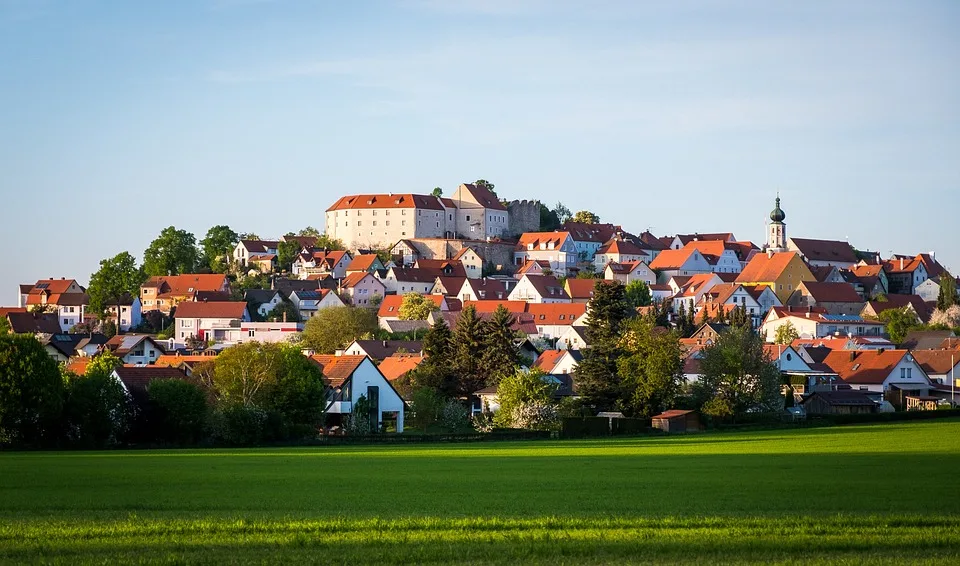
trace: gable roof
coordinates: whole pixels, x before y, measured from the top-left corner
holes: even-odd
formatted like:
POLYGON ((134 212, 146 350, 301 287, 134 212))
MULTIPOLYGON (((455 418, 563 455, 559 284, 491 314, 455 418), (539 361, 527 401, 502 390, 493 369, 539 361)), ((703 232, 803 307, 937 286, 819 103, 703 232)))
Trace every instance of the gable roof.
POLYGON ((151 277, 141 286, 145 288, 156 288, 158 294, 165 294, 186 296, 198 291, 220 291, 226 286, 226 275, 220 274, 183 274, 174 276, 157 276, 151 277))
POLYGON ((455 276, 441 276, 436 278, 433 292, 438 292, 441 288, 444 294, 450 296, 455 296, 462 288, 465 282, 468 280, 467 277, 455 276))
POLYGON ((866 393, 855 390, 836 390, 834 391, 815 391, 803 400, 802 399, 801 404, 806 404, 812 400, 817 398, 826 404, 832 406, 874 406, 876 405, 866 393))
POLYGON ((679 239, 684 246, 692 242, 709 241, 727 241, 732 242, 736 240, 733 233, 705 233, 703 234, 695 233, 693 234, 677 234, 675 238, 679 239))
POLYGON ((890 376, 894 369, 909 352, 905 350, 834 350, 827 355, 823 362, 835 372, 846 382, 853 384, 881 384, 890 376))
POLYGON ((363 355, 345 355, 341 356, 327 355, 313 355, 308 358, 320 367, 323 376, 324 382, 328 387, 338 388, 342 386, 352 375, 360 365, 368 357, 363 355))
POLYGON ((570 297, 560 284, 558 279, 551 275, 541 275, 525 274, 522 278, 527 280, 538 294, 543 298, 562 299, 569 299, 570 297))
POLYGON ((507 209, 500 201, 494 193, 487 188, 470 183, 465 183, 460 186, 472 195, 476 202, 485 208, 506 211, 507 209))
POLYGON ((614 254, 627 255, 650 256, 648 252, 636 244, 628 241, 612 239, 600 247, 595 254, 606 254, 610 255, 614 254))
POLYGON ((800 253, 809 261, 816 261, 839 262, 843 263, 856 264, 859 260, 853 248, 848 242, 827 240, 798 238, 790 238, 790 240, 800 253))
POLYGON ((608 223, 598 223, 594 224, 578 222, 569 220, 560 227, 561 231, 569 232, 574 241, 602 243, 608 242, 616 237, 622 239, 623 232, 622 227, 608 223))
POLYGON ((913 350, 919 350, 950 349, 960 345, 960 338, 955 337, 952 331, 948 330, 911 330, 906 335, 901 345, 904 349, 913 350))
POLYGON ((568 354, 577 362, 582 361, 582 356, 578 350, 546 350, 537 358, 532 367, 542 370, 545 374, 553 374, 561 360, 568 354))
POLYGON ((866 303, 876 315, 888 310, 904 308, 910 306, 921 320, 925 321, 929 320, 931 310, 927 304, 920 296, 916 295, 892 294, 886 294, 886 301, 870 301, 866 303))
POLYGON ((483 256, 477 251, 472 248, 468 247, 463 247, 453 256, 452 260, 462 260, 468 253, 473 252, 478 258, 483 259, 483 256))
MULTIPOLYGON (((414 268, 392 267, 388 273, 392 272, 395 278, 399 282, 430 283, 435 283, 436 277, 444 275, 442 271, 426 268, 414 268)), ((465 276, 465 273, 459 274, 465 276)), ((463 269, 461 264, 461 271, 463 269)))
POLYGON ((571 325, 587 312, 587 303, 526 303, 524 312, 530 315, 534 324, 538 325, 571 325))
POLYGON ((680 295, 685 296, 694 296, 699 292, 706 292, 713 288, 713 286, 705 288, 718 274, 712 273, 704 273, 692 276, 687 279, 680 288, 680 295))
POLYGON ((466 271, 461 261, 457 260, 429 259, 419 258, 415 263, 414 269, 424 269, 429 270, 439 276, 446 275, 445 271, 450 271, 449 276, 457 276, 466 277, 466 271))
POLYGON ((860 296, 849 283, 825 283, 808 281, 800 283, 798 289, 802 288, 806 290, 808 295, 812 297, 817 303, 829 302, 838 303, 863 303, 863 299, 860 296))
POLYGON ((368 271, 372 270, 379 261, 379 257, 375 254, 360 254, 353 258, 346 268, 346 271, 351 272, 368 271))
POLYGON ((596 279, 594 278, 590 279, 568 278, 565 282, 565 290, 571 299, 589 299, 593 297, 595 286, 598 283, 608 285, 621 284, 613 280, 596 279))
POLYGON ((539 267, 540 271, 546 269, 550 270, 550 262, 546 260, 535 260, 527 259, 523 264, 523 265, 519 267, 515 273, 519 275, 523 275, 532 270, 536 267, 539 267))
POLYGON ((794 258, 800 258, 796 252, 778 252, 770 254, 757 253, 749 262, 738 276, 736 281, 742 283, 749 283, 772 282, 778 280, 794 258))
POLYGON ((478 300, 508 300, 509 292, 505 283, 496 279, 485 278, 481 279, 465 279, 461 289, 468 284, 472 290, 474 297, 478 300))
POLYGON ((276 297, 281 294, 278 291, 266 289, 248 289, 245 293, 245 301, 256 304, 262 304, 271 302, 276 297))
POLYGON ((532 245, 534 247, 530 251, 536 251, 540 250, 540 244, 545 244, 548 249, 551 242, 555 250, 560 249, 570 236, 569 232, 527 232, 522 234, 519 238, 515 248, 518 252, 528 250, 528 246, 532 245))
POLYGON ((399 378, 413 370, 420 365, 425 358, 419 354, 396 353, 388 357, 384 358, 378 366, 380 371, 389 382, 399 378))
POLYGON ((219 301, 211 302, 198 302, 187 301, 178 304, 174 318, 193 318, 197 319, 210 318, 233 319, 242 319, 246 308, 246 302, 219 301))
POLYGON ((331 205, 326 211, 358 209, 411 208, 429 209, 443 211, 444 207, 438 198, 431 195, 426 195, 406 193, 389 193, 385 194, 364 194, 343 196, 331 205))
POLYGON ((51 313, 38 314, 27 312, 8 312, 6 317, 10 324, 11 332, 18 334, 35 334, 39 333, 48 334, 55 334, 61 332, 58 315, 51 313))
POLYGON ((136 402, 142 403, 146 398, 150 383, 156 380, 178 379, 186 380, 187 376, 181 369, 173 367, 152 365, 154 366, 124 366, 118 367, 113 371, 136 402))
POLYGON ((404 340, 356 340, 347 347, 357 344, 368 356, 374 360, 382 360, 396 354, 401 350, 405 350, 406 353, 418 353, 422 351, 423 347, 422 341, 404 340))
POLYGON ((268 240, 262 240, 244 239, 239 242, 247 251, 248 253, 255 254, 268 254, 271 249, 277 249, 280 241, 268 240))
POLYGON ((912 350, 912 354, 914 358, 923 370, 928 374, 948 375, 955 366, 960 365, 960 355, 954 350, 912 350))
POLYGON ((702 255, 695 247, 686 247, 677 250, 670 249, 662 251, 650 264, 650 268, 660 270, 673 270, 680 269, 694 254, 699 253, 702 255))
POLYGON ((104 348, 110 351, 118 357, 125 356, 144 341, 148 341, 152 343, 154 347, 163 352, 163 349, 151 335, 141 334, 125 334, 123 335, 115 335, 105 342, 104 348))

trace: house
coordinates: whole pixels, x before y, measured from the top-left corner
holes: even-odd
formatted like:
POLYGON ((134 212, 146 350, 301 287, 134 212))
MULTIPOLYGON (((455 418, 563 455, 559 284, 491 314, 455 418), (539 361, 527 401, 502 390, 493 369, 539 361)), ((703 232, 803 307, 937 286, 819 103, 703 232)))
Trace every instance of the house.
POLYGON ((932 382, 955 387, 960 376, 960 352, 953 350, 914 350, 910 352, 932 382))
POLYGON ((850 283, 825 283, 809 281, 800 283, 787 302, 788 306, 799 307, 822 307, 829 314, 859 315, 866 304, 850 283))
POLYGON ((911 295, 915 293, 916 287, 928 279, 927 269, 920 255, 913 259, 900 257, 888 260, 883 263, 883 269, 886 275, 888 282, 889 293, 911 295))
POLYGON ((618 281, 625 285, 637 280, 644 281, 649 286, 656 284, 656 273, 645 263, 641 261, 635 261, 633 262, 620 263, 614 262, 608 263, 603 270, 604 279, 618 281))
POLYGON ((806 263, 812 266, 823 266, 828 265, 848 270, 860 261, 854 249, 848 242, 827 240, 796 238, 789 238, 787 242, 788 250, 798 253, 806 263))
POLYGON ((141 309, 143 313, 158 311, 167 314, 180 303, 186 301, 194 301, 200 292, 230 292, 229 282, 225 274, 184 274, 183 275, 150 277, 140 288, 141 309))
POLYGON ((378 368, 387 380, 392 382, 406 375, 417 368, 421 364, 425 358, 421 353, 396 353, 385 358, 379 363, 378 368))
POLYGON ((760 332, 768 342, 774 342, 777 328, 783 325, 790 324, 795 328, 801 338, 820 338, 834 336, 870 336, 879 337, 884 333, 885 325, 881 322, 865 319, 857 315, 834 315, 827 313, 822 307, 796 307, 774 307, 766 316, 760 328, 760 332))
POLYGON ((430 294, 437 277, 442 274, 432 269, 415 268, 391 267, 381 281, 384 287, 386 292, 401 294, 412 292, 423 294, 430 294))
POLYGON ((852 284, 860 296, 865 300, 869 300, 874 299, 882 294, 887 294, 889 289, 887 277, 882 265, 875 265, 859 264, 848 270, 842 270, 841 274, 847 282, 852 284))
POLYGON ((273 271, 276 265, 276 259, 278 252, 279 241, 271 240, 247 240, 240 240, 235 247, 232 256, 234 261, 241 267, 255 267, 265 272, 273 271))
POLYGON ((126 293, 119 299, 120 311, 119 323, 117 320, 117 302, 110 302, 105 306, 106 314, 105 320, 112 320, 120 332, 127 332, 134 328, 138 327, 142 322, 142 311, 140 298, 126 293))
POLYGON ((726 315, 736 308, 741 308, 750 318, 754 328, 758 327, 764 313, 759 303, 750 291, 742 285, 737 283, 720 283, 713 286, 701 295, 700 299, 696 304, 697 311, 706 319, 714 319, 722 312, 726 315))
POLYGON ((153 365, 165 351, 153 337, 143 334, 127 334, 114 336, 105 342, 102 349, 108 351, 128 365, 141 366, 153 365))
POLYGON ((531 369, 540 369, 544 374, 552 376, 575 374, 578 363, 582 360, 582 356, 579 350, 565 349, 559 350, 545 350, 535 361, 531 369))
POLYGON ((696 411, 688 410, 668 410, 652 417, 652 427, 667 432, 695 432, 702 429, 699 419, 699 415, 696 411))
POLYGON ((508 298, 512 301, 525 301, 529 303, 570 303, 571 299, 559 282, 556 277, 545 275, 525 275, 510 293, 508 298))
POLYGON ((508 300, 509 292, 506 284, 502 281, 490 278, 474 279, 464 279, 462 286, 455 297, 462 301, 503 300, 508 300))
POLYGON ((867 414, 877 412, 878 404, 871 399, 869 395, 861 391, 849 389, 845 390, 823 391, 815 391, 801 401, 801 405, 807 415, 821 415, 828 414, 832 415, 845 414, 867 414))
POLYGON ((257 314, 260 318, 265 319, 269 314, 272 311, 283 302, 283 297, 279 291, 268 289, 250 289, 245 292, 244 300, 257 314))
POLYGON ((950 350, 960 348, 960 338, 957 338, 951 330, 911 330, 906 335, 901 347, 908 350, 938 350, 943 349, 950 350))
POLYGON ((610 285, 621 285, 621 283, 612 280, 598 279, 590 279, 568 278, 564 283, 564 289, 573 303, 588 303, 593 297, 596 284, 610 285))
POLYGON ((414 265, 414 269, 423 269, 433 271, 435 277, 440 276, 468 277, 466 271, 462 263, 457 260, 427 259, 419 258, 414 265))
POLYGON ((867 302, 861 311, 860 315, 866 318, 878 319, 880 314, 888 310, 897 309, 903 309, 912 313, 917 317, 918 322, 924 322, 928 321, 932 313, 930 306, 926 303, 918 295, 911 295, 889 294, 884 297, 886 300, 881 301, 877 300, 867 302))
POLYGON ((940 295, 941 283, 941 276, 929 278, 915 287, 915 294, 921 298, 925 302, 932 303, 937 301, 940 295))
POLYGON ((385 193, 342 196, 326 210, 325 235, 343 242, 351 249, 378 249, 397 241, 409 238, 439 238, 449 234, 448 214, 452 214, 440 199, 432 195, 385 193))
POLYGON ((359 254, 352 259, 345 269, 345 275, 358 272, 366 272, 373 273, 377 271, 386 269, 384 265, 376 254, 359 254))
POLYGON ((689 276, 714 272, 713 268, 701 252, 695 247, 686 247, 679 249, 664 250, 650 263, 649 267, 658 273, 658 282, 665 283, 675 276, 689 276))
POLYGON ((379 327, 390 333, 410 333, 415 338, 422 336, 431 328, 431 324, 429 320, 406 320, 384 319, 379 321, 379 327))
POLYGON ((525 313, 536 327, 536 331, 539 336, 548 340, 557 339, 561 336, 568 336, 569 329, 574 326, 585 326, 587 321, 587 305, 583 303, 527 303, 525 309, 525 313))
POLYGON ((149 402, 149 388, 151 383, 155 381, 173 379, 186 380, 187 376, 181 369, 167 366, 143 366, 137 367, 123 366, 117 368, 111 373, 111 377, 121 384, 124 390, 133 401, 140 411, 146 410, 149 402))
POLYGON ((800 284, 807 281, 815 281, 814 277, 798 253, 794 252, 769 252, 762 254, 757 253, 738 276, 736 282, 748 286, 768 285, 782 303, 786 302, 800 284))
POLYGON ((376 430, 392 429, 399 433, 403 431, 405 402, 369 357, 361 355, 353 356, 314 355, 309 358, 321 369, 327 390, 325 410, 328 426, 346 426, 345 416, 350 415, 354 418, 364 418, 354 412, 355 405, 362 396, 369 401, 371 429, 376 430))
POLYGON ((536 275, 548 275, 552 273, 550 262, 546 260, 526 260, 523 264, 518 267, 513 276, 517 280, 521 279, 523 275, 527 274, 536 275))
POLYGON ((54 311, 59 324, 59 331, 67 332, 74 326, 83 322, 89 300, 84 288, 79 285, 76 280, 62 278, 58 279, 50 279, 39 280, 33 285, 21 285, 21 290, 18 307, 31 308, 43 307, 48 311, 54 311))
MULTIPOLYGON (((539 338, 538 327, 534 324, 532 315, 521 312, 509 311, 512 316, 511 330, 517 333, 524 335, 527 339, 539 338)), ((436 311, 431 313, 428 317, 427 321, 433 326, 441 317, 451 329, 455 328, 458 323, 462 310, 456 311, 436 311)), ((484 321, 489 320, 492 315, 492 310, 483 311, 478 308, 477 317, 484 321)), ((509 302, 483 301, 487 303, 496 303, 503 304, 509 302)), ((477 301, 469 304, 478 305, 477 301)))
POLYGON ((442 277, 437 277, 434 283, 432 294, 437 295, 441 295, 446 297, 457 298, 464 285, 464 282, 469 279, 466 277, 442 277))
POLYGON ((377 363, 389 357, 399 353, 414 353, 421 354, 423 346, 422 341, 402 340, 355 340, 343 350, 342 355, 359 356, 368 356, 377 363))
POLYGON ((883 393, 894 390, 915 394, 926 395, 932 387, 927 375, 911 353, 905 350, 866 351, 854 350, 834 350, 827 355, 823 363, 837 373, 843 381, 854 389, 871 393, 883 393))
MULTIPOLYGON (((385 321, 393 321, 400 320, 400 308, 402 304, 404 295, 385 295, 378 308, 378 318, 381 324, 385 321)), ((424 295, 424 298, 433 302, 437 310, 448 310, 447 301, 444 296, 435 294, 431 295, 424 295)))
MULTIPOLYGON (((635 243, 642 244, 638 238, 624 232, 620 226, 607 223, 599 223, 591 224, 569 220, 560 227, 559 231, 568 233, 572 240, 577 251, 580 262, 595 262, 595 256, 604 245, 613 240, 623 241, 629 240, 635 243)), ((652 257, 642 258, 649 262, 652 257)))
POLYGON ((771 286, 765 285, 756 285, 754 286, 745 286, 744 289, 755 299, 759 306, 761 318, 767 314, 772 307, 784 306, 783 304, 774 292, 771 286))
POLYGON ((242 338, 241 331, 241 323, 251 321, 245 302, 181 302, 177 308, 175 315, 175 338, 180 341, 193 337, 202 341, 231 342, 236 342, 242 338))
POLYGON ((301 290, 292 291, 289 296, 290 301, 296 310, 301 321, 305 321, 317 315, 320 310, 331 307, 340 307, 345 306, 344 301, 334 292, 329 289, 320 289, 307 291, 301 290))
POLYGON ((552 274, 558 276, 567 276, 570 272, 575 271, 580 257, 576 245, 568 232, 528 232, 521 235, 515 247, 514 256, 514 263, 518 266, 524 266, 528 261, 541 262, 546 262, 552 274))
POLYGON ((484 260, 480 253, 469 247, 464 247, 453 256, 452 260, 460 262, 464 269, 467 277, 473 279, 482 277, 483 271, 484 260))
POLYGON ((689 277, 681 278, 671 278, 670 285, 675 290, 675 294, 673 298, 673 308, 674 312, 678 312, 682 307, 685 312, 693 312, 696 306, 701 300, 704 294, 708 292, 715 286, 724 283, 717 274, 710 272, 706 272, 689 277))
POLYGON ((652 284, 650 288, 652 296, 652 300, 654 303, 659 302, 670 301, 675 294, 675 291, 667 284, 652 284))
POLYGON ((10 326, 10 332, 16 334, 57 334, 63 332, 60 320, 55 313, 25 312, 8 310, 6 314, 6 318, 10 326))
POLYGON ((357 306, 371 307, 375 305, 384 298, 386 292, 386 288, 381 280, 368 272, 357 272, 349 275, 342 280, 340 286, 340 294, 344 299, 348 299, 352 305, 357 306))
POLYGON ((607 265, 612 262, 617 264, 638 262, 647 263, 653 260, 652 254, 634 242, 612 239, 596 250, 593 261, 597 272, 604 271, 607 265))
POLYGON ((331 251, 323 249, 311 249, 302 251, 297 256, 292 263, 291 272, 300 279, 305 279, 309 276, 328 275, 336 279, 340 279, 346 276, 348 267, 352 262, 352 257, 349 252, 337 250, 331 251))
POLYGON ((557 342, 556 347, 559 349, 569 349, 581 351, 590 347, 590 344, 586 337, 586 327, 578 325, 570 325, 560 332, 557 336, 557 342))
POLYGON ((105 335, 99 333, 87 334, 79 334, 60 333, 56 334, 43 334, 38 337, 48 354, 58 363, 67 363, 77 357, 89 357, 96 353, 101 345, 106 343, 107 339, 105 335))
POLYGON ((816 266, 809 266, 808 266, 816 281, 820 283, 847 283, 846 279, 842 274, 840 269, 832 265, 816 266))
POLYGON ((506 207, 492 191, 485 186, 466 183, 458 186, 452 197, 445 200, 445 206, 454 205, 455 209, 447 209, 447 217, 449 222, 452 213, 453 224, 446 227, 452 238, 463 237, 474 239, 498 238, 509 232, 509 213, 506 207))
POLYGON ((710 265, 713 272, 718 273, 740 273, 746 261, 750 248, 738 243, 715 240, 695 240, 687 243, 684 247, 697 249, 705 258, 710 265))

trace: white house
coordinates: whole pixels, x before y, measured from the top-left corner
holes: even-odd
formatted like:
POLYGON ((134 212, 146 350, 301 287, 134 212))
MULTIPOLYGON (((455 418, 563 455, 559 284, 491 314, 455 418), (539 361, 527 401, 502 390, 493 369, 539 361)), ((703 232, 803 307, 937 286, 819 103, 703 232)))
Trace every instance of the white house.
POLYGON ((604 278, 608 280, 614 280, 619 281, 625 285, 637 280, 641 280, 650 285, 656 284, 656 274, 644 261, 632 261, 622 263, 612 262, 608 263, 603 270, 604 278))
POLYGON ((512 301, 524 301, 530 303, 570 303, 571 299, 556 277, 544 275, 524 275, 510 293, 508 298, 512 301))
POLYGON ((149 335, 126 334, 113 336, 101 348, 106 351, 110 351, 113 355, 122 360, 124 364, 139 366, 153 365, 164 352, 161 346, 149 335))
POLYGON ((345 304, 338 295, 329 289, 319 289, 315 290, 295 290, 290 293, 289 299, 296 309, 302 321, 304 321, 315 316, 321 309, 336 306, 345 306, 345 304))
POLYGON ((894 389, 902 391, 906 395, 927 395, 934 386, 921 366, 908 350, 834 350, 827 355, 823 363, 834 371, 848 384, 855 389, 872 393, 881 393, 894 389))
POLYGON ((270 343, 277 343, 290 342, 297 332, 303 329, 302 323, 277 321, 279 322, 245 322, 241 324, 240 333, 240 338, 236 341, 239 343, 251 341, 270 343))
POLYGON ((352 356, 314 355, 309 358, 321 368, 327 388, 326 411, 329 424, 342 426, 346 424, 345 417, 349 415, 355 418, 370 418, 377 429, 382 429, 386 423, 392 424, 397 432, 403 432, 405 402, 368 356, 352 356), (354 412, 355 407, 361 396, 374 401, 369 404, 376 411, 368 415, 359 415, 354 412))
POLYGON ((589 344, 586 338, 586 326, 571 325, 560 332, 557 336, 557 343, 556 348, 563 349, 583 350, 589 348, 589 344))
POLYGON ((283 302, 283 296, 279 291, 275 290, 251 289, 246 291, 244 299, 248 303, 256 306, 256 310, 260 317, 265 318, 273 310, 283 302))
POLYGON ((631 242, 614 239, 607 242, 597 250, 594 256, 594 263, 595 267, 598 272, 603 271, 607 265, 612 262, 619 264, 639 262, 647 263, 653 260, 652 253, 631 242))
POLYGON ((685 247, 679 250, 666 250, 662 252, 650 264, 650 268, 656 270, 659 274, 658 278, 659 282, 666 282, 676 276, 689 276, 713 272, 714 268, 699 250, 694 247, 685 247))
POLYGON ((520 266, 529 261, 540 262, 546 262, 554 275, 559 276, 566 276, 571 268, 575 268, 579 260, 578 250, 570 234, 566 232, 528 232, 521 235, 514 251, 514 264, 520 266))
POLYGON ((794 308, 790 307, 774 307, 766 316, 758 332, 769 342, 773 342, 778 328, 783 325, 792 324, 801 338, 820 338, 836 336, 852 337, 857 336, 881 336, 884 332, 885 326, 882 322, 869 320, 856 315, 828 315, 825 310, 819 307, 794 308))
POLYGON ((437 274, 434 270, 428 269, 395 267, 391 267, 381 281, 387 292, 401 294, 412 292, 423 294, 430 294, 436 281, 437 274))
POLYGON ((557 339, 568 334, 570 327, 575 326, 585 326, 587 321, 587 305, 583 303, 527 303, 526 312, 536 327, 538 336, 548 339, 557 339))
POLYGON ((219 342, 236 342, 242 338, 241 323, 251 321, 244 302, 211 301, 207 302, 193 302, 187 301, 179 304, 175 313, 176 331, 175 337, 180 341, 184 341, 192 336, 201 340, 213 340, 219 342))
POLYGON ((483 259, 476 250, 468 247, 464 247, 453 256, 452 260, 460 261, 464 268, 467 277, 473 279, 482 277, 483 271, 483 259))
POLYGON ((715 286, 723 283, 723 281, 717 274, 710 272, 706 272, 689 277, 671 278, 668 284, 676 291, 673 300, 673 308, 676 313, 680 308, 682 306, 685 312, 692 312, 703 296, 715 286))
POLYGON ((277 256, 279 241, 253 240, 240 240, 234 250, 233 255, 233 260, 242 267, 244 267, 251 263, 252 258, 259 265, 259 260, 271 256, 277 256))
POLYGON ((126 294, 120 300, 120 320, 117 322, 117 306, 116 302, 111 302, 106 305, 107 318, 114 321, 120 331, 127 332, 138 326, 142 323, 142 313, 141 302, 139 297, 126 294))

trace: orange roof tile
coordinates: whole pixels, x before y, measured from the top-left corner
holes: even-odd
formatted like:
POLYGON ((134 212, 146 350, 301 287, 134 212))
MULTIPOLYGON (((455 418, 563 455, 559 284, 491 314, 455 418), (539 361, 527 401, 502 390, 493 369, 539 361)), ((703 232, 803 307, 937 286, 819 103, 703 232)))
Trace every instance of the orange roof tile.
POLYGON ((399 354, 399 353, 388 357, 383 360, 378 367, 380 371, 388 381, 392 381, 406 374, 416 368, 425 358, 419 354, 399 354))
POLYGON ((663 250, 650 264, 650 268, 661 270, 673 270, 680 269, 698 249, 691 247, 685 247, 678 250, 663 250))
POLYGON ((242 319, 246 306, 246 302, 217 301, 219 302, 197 302, 187 301, 179 304, 175 314, 175 318, 194 318, 198 319, 205 318, 236 319, 242 319))
MULTIPOLYGON (((881 384, 893 371, 896 366, 908 352, 904 350, 834 350, 828 354, 823 363, 829 367, 835 372, 846 382, 856 384, 881 384)), ((918 376, 921 380, 924 376, 918 376)))
POLYGON ((753 258, 744 268, 736 280, 738 283, 756 283, 777 281, 794 258, 800 258, 796 252, 778 252, 771 255, 765 254, 756 254, 753 258))
POLYGON ((336 388, 340 387, 351 377, 353 373, 368 356, 358 355, 346 355, 342 356, 326 355, 314 355, 309 358, 319 366, 323 374, 325 383, 329 386, 336 388))
POLYGON ((350 195, 342 197, 329 207, 326 211, 360 209, 411 208, 431 209, 440 211, 445 210, 440 200, 431 195, 407 194, 387 194, 374 194, 350 195))
POLYGON ((529 245, 533 245, 533 251, 539 250, 541 243, 546 244, 549 249, 549 243, 553 243, 554 249, 560 249, 569 236, 569 232, 526 232, 521 235, 515 249, 519 251, 527 250, 529 245))

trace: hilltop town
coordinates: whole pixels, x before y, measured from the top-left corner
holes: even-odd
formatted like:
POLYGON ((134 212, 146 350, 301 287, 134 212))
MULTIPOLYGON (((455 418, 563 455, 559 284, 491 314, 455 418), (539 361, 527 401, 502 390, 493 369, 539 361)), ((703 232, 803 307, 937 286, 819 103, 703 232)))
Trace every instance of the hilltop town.
MULTIPOLYGON (((952 332, 960 323, 956 280, 929 252, 883 257, 849 243, 788 235, 786 210, 777 196, 771 212, 756 211, 767 235, 764 243, 741 240, 731 233, 654 234, 604 222, 588 211, 571 212, 561 205, 552 209, 535 200, 505 200, 483 180, 459 185, 452 195, 399 193, 349 195, 338 198, 326 210, 324 232, 310 228, 269 239, 215 225, 202 239, 171 226, 147 249, 141 266, 127 252, 104 260, 84 288, 72 273, 20 285, 18 305, 0 308, 7 332, 36 335, 51 358, 79 376, 99 357, 109 353, 120 361, 112 374, 136 400, 153 380, 187 379, 231 348, 255 342, 296 345, 324 377, 323 411, 329 418, 354 414, 362 398, 373 405, 373 427, 401 431, 415 391, 425 387, 431 337, 438 325, 457 332, 468 320, 509 329, 508 366, 536 371, 555 403, 581 399, 580 412, 660 419, 661 427, 697 427, 688 416, 704 408, 691 406, 685 392, 703 382, 709 353, 732 328, 759 340, 766 362, 776 368, 782 411, 796 416, 932 409, 954 405, 955 370, 960 361, 960 341, 952 332), (624 348, 621 338, 638 330, 602 324, 617 317, 601 310, 618 301, 629 309, 623 319, 644 319, 674 342, 677 381, 666 401, 630 405, 621 392, 602 403, 595 374, 582 378, 581 363, 596 363, 598 340, 624 348)), ((428 386, 460 401, 473 416, 495 414, 503 401, 498 391, 503 374, 492 374, 456 387, 428 386)), ((473 356, 485 359, 486 341, 475 343, 473 356)))

